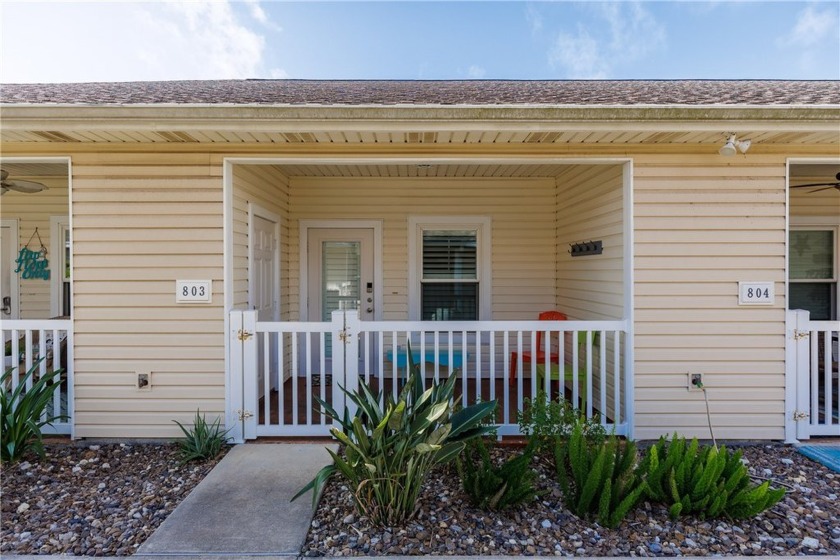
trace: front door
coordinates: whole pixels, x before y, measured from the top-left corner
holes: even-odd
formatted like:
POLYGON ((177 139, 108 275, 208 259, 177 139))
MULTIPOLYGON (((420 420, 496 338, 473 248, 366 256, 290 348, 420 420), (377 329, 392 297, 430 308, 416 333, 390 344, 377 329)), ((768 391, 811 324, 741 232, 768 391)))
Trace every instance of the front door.
POLYGON ((308 230, 308 275, 309 281, 308 316, 310 321, 330 321, 332 312, 336 310, 359 310, 360 320, 372 320, 374 316, 374 267, 373 244, 374 234, 372 229, 352 229, 314 228, 308 230))
MULTIPOLYGON (((254 214, 252 218, 250 236, 251 250, 249 256, 249 271, 250 275, 249 302, 251 309, 257 310, 257 321, 279 321, 279 290, 277 270, 277 251, 278 247, 277 232, 277 223, 261 216, 254 214)), ((257 383, 260 398, 266 393, 265 366, 264 362, 260 359, 257 383)), ((268 350, 271 357, 269 364, 270 371, 275 373, 272 377, 277 377, 277 349, 273 347, 268 350)), ((270 379, 270 388, 277 389, 278 379, 270 379)), ((263 340, 260 339, 259 355, 263 355, 263 340)), ((276 345, 276 341, 272 340, 272 345, 276 345)))
MULTIPOLYGON (((338 310, 358 310, 360 320, 374 320, 375 290, 379 288, 374 285, 374 233, 372 229, 362 228, 310 228, 308 232, 308 316, 310 321, 331 321, 332 312, 338 310)), ((331 337, 327 334, 324 345, 325 370, 332 372, 332 348, 331 337)), ((310 357, 317 371, 322 350, 317 343, 312 345, 310 357)))
POLYGON ((19 306, 17 284, 17 276, 14 272, 18 245, 18 233, 17 222, 12 220, 3 220, 0 224, 0 298, 0 320, 19 319, 19 306))

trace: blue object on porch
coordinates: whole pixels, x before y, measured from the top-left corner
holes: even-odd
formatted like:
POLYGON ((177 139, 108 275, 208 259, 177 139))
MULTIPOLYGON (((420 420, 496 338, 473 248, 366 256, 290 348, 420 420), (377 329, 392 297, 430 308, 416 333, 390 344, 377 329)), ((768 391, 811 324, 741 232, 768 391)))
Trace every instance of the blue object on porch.
MULTIPOLYGON (((451 349, 452 359, 452 364, 449 363, 450 348, 439 348, 437 355, 437 362, 440 366, 444 366, 456 368, 461 368, 463 363, 462 354, 462 349, 451 349)), ((396 364, 398 368, 407 367, 407 350, 403 347, 398 347, 397 350, 396 364)), ((434 364, 435 362, 435 351, 433 347, 425 349, 425 357, 424 362, 434 364)), ((412 348, 412 358, 415 364, 420 364, 420 348, 412 348)), ((393 350, 386 351, 386 360, 394 362, 393 350)))
POLYGON ((824 465, 833 471, 840 473, 840 445, 807 445, 798 447, 798 451, 802 454, 824 465))

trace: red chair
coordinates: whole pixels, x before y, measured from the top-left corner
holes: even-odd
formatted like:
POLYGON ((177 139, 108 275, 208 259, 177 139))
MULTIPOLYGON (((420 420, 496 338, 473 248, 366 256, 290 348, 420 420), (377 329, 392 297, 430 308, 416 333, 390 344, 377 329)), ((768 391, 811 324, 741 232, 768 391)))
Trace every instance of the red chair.
MULTIPOLYGON (((545 355, 542 338, 543 332, 539 330, 536 334, 536 351, 523 351, 522 356, 523 370, 526 364, 531 364, 534 355, 537 363, 545 363, 545 355)), ((519 353, 516 351, 512 351, 510 357, 509 384, 514 386, 518 370, 518 361, 519 353)), ((566 314, 558 311, 546 311, 539 314, 538 319, 542 321, 560 321, 567 320, 566 314)), ((551 353, 549 357, 551 364, 559 364, 559 356, 555 353, 551 353)))

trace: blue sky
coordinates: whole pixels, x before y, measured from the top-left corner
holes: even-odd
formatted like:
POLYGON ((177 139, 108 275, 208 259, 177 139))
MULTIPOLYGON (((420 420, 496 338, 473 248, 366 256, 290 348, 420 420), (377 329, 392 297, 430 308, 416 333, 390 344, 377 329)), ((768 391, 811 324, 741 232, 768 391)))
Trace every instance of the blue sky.
POLYGON ((678 79, 840 79, 840 2, 628 2, 279 2, 250 0, 199 2, 1 2, 0 7, 0 82, 6 83, 251 78, 374 79, 678 79))

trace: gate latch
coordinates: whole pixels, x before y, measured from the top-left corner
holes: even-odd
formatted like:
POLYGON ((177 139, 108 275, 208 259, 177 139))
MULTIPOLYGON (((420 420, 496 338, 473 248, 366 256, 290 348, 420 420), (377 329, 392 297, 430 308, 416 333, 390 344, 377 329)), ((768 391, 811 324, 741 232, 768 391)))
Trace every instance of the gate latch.
POLYGON ((250 332, 243 329, 239 329, 237 334, 238 338, 238 340, 243 342, 249 339, 254 335, 250 332))
POLYGON ((238 409, 237 412, 239 420, 240 421, 244 421, 249 418, 253 417, 253 413, 250 411, 242 409, 238 409))

